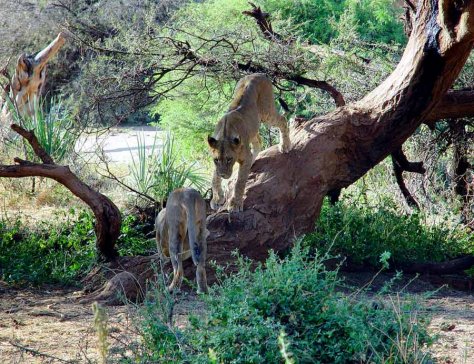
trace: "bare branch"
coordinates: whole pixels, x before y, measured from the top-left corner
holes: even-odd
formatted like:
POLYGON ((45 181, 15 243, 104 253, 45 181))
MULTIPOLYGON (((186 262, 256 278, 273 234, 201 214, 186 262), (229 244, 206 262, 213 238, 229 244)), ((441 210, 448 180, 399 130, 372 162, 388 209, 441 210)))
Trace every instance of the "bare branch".
POLYGON ((418 203, 412 195, 406 186, 403 176, 404 171, 417 173, 424 174, 426 171, 424 167, 422 162, 409 162, 401 147, 391 154, 393 166, 393 168, 397 183, 408 205, 418 210, 420 208, 418 203))
POLYGON ((257 7, 254 3, 249 2, 252 8, 252 9, 247 11, 243 11, 242 14, 249 16, 255 19, 265 38, 271 41, 275 41, 280 42, 282 39, 281 35, 280 35, 273 30, 272 25, 269 19, 270 18, 270 14, 262 11, 260 6, 257 7))
MULTIPOLYGON (((309 79, 300 75, 279 75, 283 78, 296 83, 300 85, 304 85, 313 88, 317 88, 329 93, 335 102, 336 106, 340 107, 345 105, 345 101, 343 95, 333 86, 326 81, 322 81, 309 79)), ((271 23, 269 19, 271 14, 262 11, 261 8, 250 2, 249 3, 253 9, 248 11, 244 11, 243 14, 250 16, 256 19, 257 24, 260 28, 265 38, 273 42, 281 42, 282 38, 279 34, 273 31, 271 23)), ((267 72, 271 70, 267 70, 266 74, 272 73, 276 74, 279 71, 267 72)))

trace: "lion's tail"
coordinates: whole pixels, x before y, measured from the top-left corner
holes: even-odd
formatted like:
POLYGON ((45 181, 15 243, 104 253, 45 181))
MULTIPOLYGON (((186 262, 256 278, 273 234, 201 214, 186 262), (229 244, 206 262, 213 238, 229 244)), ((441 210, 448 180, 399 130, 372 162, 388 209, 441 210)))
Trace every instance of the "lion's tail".
POLYGON ((191 251, 191 255, 194 263, 196 266, 200 260, 201 252, 201 247, 199 241, 198 233, 196 230, 196 218, 195 205, 194 203, 190 206, 186 205, 185 207, 187 215, 187 229, 189 242, 189 246, 191 251))
POLYGON ((278 101, 285 112, 286 113, 290 112, 288 104, 280 97, 279 96, 278 101))

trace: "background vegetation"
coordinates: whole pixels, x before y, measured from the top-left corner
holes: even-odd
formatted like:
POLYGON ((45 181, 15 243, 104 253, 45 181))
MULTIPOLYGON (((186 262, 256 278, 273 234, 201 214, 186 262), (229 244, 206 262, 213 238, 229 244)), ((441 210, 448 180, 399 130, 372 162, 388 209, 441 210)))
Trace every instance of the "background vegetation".
MULTIPOLYGON (((346 102, 356 101, 382 81, 396 66, 406 42, 400 2, 391 0, 261 0, 255 3, 269 14, 278 39, 266 39, 252 18, 241 13, 251 8, 246 0, 176 0, 102 0, 46 0, 34 5, 26 1, 0 1, 0 66, 23 51, 34 52, 44 47, 63 28, 71 34, 67 46, 51 65, 42 109, 24 125, 34 129, 49 152, 94 187, 112 197, 124 211, 124 222, 118 248, 121 255, 153 254, 155 242, 149 240, 150 224, 135 212, 143 212, 150 199, 162 202, 173 188, 191 184, 204 194, 209 186, 210 165, 205 140, 229 102, 237 79, 254 71, 266 71, 274 82, 276 95, 289 105, 288 118, 318 116, 335 108, 335 101, 327 92, 293 81, 298 77, 328 82, 342 94, 346 102), (129 166, 110 168, 101 161, 85 159, 74 147, 79 136, 119 125, 153 125, 167 132, 166 140, 158 140, 150 151, 139 141, 139 153, 129 166), (140 193, 140 197, 120 187, 121 181, 140 193)), ((390 267, 454 258, 474 252, 472 190, 463 198, 458 190, 460 178, 473 184, 472 167, 460 177, 456 172, 461 157, 473 164, 473 120, 444 120, 429 128, 423 125, 403 147, 410 160, 424 162, 426 174, 404 174, 405 182, 419 204, 419 210, 408 205, 396 184, 390 157, 342 193, 342 199, 335 207, 326 202, 314 230, 284 258, 272 254, 266 264, 250 270, 250 263, 241 258, 237 274, 222 278, 205 299, 206 313, 192 318, 188 327, 181 329, 168 319, 175 297, 164 294, 160 285, 144 307, 141 331, 145 342, 137 358, 143 362, 329 362, 424 363, 430 357, 423 351, 430 342, 424 321, 416 318, 417 306, 412 301, 378 296, 368 300, 358 295, 343 295, 337 272, 325 269, 324 261, 329 255, 345 257, 369 269, 379 269, 381 255, 390 267)), ((39 179, 22 181, 0 180, 3 216, 0 220, 0 279, 12 284, 75 283, 97 262, 92 216, 61 187, 39 179), (38 210, 48 206, 60 212, 30 220, 10 213, 19 206, 38 210)), ((9 137, 1 143, 0 162, 10 162, 12 157, 31 153, 19 141, 9 137)), ((455 88, 472 87, 474 68, 471 56, 455 88)), ((279 141, 273 130, 261 129, 267 146, 279 141)))

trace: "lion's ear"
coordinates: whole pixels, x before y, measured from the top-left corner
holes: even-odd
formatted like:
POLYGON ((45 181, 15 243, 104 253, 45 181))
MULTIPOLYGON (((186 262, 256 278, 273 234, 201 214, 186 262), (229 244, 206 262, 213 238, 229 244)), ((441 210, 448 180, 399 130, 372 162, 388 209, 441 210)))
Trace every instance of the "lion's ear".
POLYGON ((217 140, 213 137, 209 135, 208 136, 208 143, 211 148, 216 148, 217 146, 217 140))
POLYGON ((238 146, 240 143, 240 138, 238 137, 233 137, 232 140, 232 144, 236 146, 238 146))

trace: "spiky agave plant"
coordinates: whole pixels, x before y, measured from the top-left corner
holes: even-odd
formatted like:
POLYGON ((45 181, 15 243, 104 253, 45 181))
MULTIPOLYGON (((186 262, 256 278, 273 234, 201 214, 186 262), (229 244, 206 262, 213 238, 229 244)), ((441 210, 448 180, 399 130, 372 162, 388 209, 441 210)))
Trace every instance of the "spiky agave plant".
POLYGON ((136 156, 131 153, 132 161, 130 168, 132 182, 139 192, 150 195, 160 202, 164 201, 170 192, 177 188, 188 186, 193 187, 202 192, 205 190, 209 183, 205 174, 200 171, 195 162, 190 163, 185 161, 180 158, 180 154, 173 137, 170 132, 167 132, 161 146, 158 144, 158 136, 156 136, 151 146, 147 147, 143 133, 137 134, 137 146, 138 152, 136 156))
MULTIPOLYGON (((37 138, 39 143, 43 148, 56 162, 61 163, 69 157, 74 148, 78 135, 74 129, 74 121, 70 111, 61 98, 57 97, 53 97, 50 101, 48 111, 46 111, 46 103, 44 99, 38 98, 33 99, 33 113, 30 115, 22 115, 15 110, 11 113, 14 122, 29 130, 33 130, 37 138)), ((28 143, 23 138, 15 138, 14 143, 24 143, 23 146, 26 156, 30 160, 34 160, 36 157, 28 143)), ((12 104, 10 107, 16 109, 12 104)))

